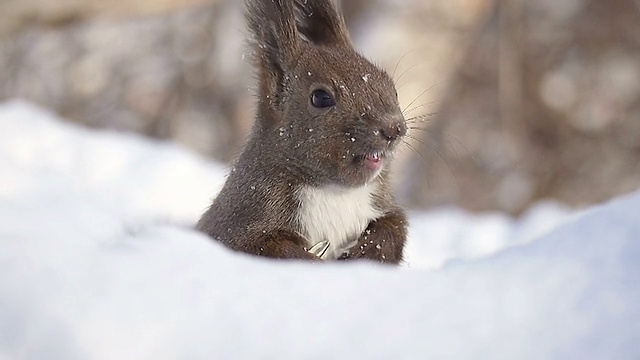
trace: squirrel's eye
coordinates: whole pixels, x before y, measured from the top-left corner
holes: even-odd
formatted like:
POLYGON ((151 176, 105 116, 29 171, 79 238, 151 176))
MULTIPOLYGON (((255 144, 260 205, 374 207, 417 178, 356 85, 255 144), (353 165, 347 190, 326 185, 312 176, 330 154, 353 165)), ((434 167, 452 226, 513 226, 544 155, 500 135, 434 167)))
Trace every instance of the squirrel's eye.
POLYGON ((317 89, 312 92, 311 97, 311 101, 313 106, 317 108, 326 108, 331 107, 336 105, 334 98, 327 92, 323 90, 317 89))

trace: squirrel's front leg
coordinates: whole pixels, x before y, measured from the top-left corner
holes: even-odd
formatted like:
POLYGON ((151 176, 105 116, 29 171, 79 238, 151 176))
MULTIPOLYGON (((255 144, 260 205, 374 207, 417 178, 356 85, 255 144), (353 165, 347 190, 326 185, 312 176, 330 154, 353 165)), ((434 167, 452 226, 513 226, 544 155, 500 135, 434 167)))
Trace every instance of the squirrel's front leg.
POLYGON ((398 264, 402 259, 403 250, 407 234, 407 225, 406 216, 402 210, 398 209, 386 215, 370 222, 367 228, 360 237, 355 245, 338 258, 342 260, 367 259, 385 263, 398 264))
POLYGON ((284 230, 279 230, 266 233, 259 237, 255 243, 256 248, 254 252, 258 255, 274 258, 287 259, 320 260, 320 258, 314 254, 307 251, 305 247, 306 241, 298 235, 284 230))

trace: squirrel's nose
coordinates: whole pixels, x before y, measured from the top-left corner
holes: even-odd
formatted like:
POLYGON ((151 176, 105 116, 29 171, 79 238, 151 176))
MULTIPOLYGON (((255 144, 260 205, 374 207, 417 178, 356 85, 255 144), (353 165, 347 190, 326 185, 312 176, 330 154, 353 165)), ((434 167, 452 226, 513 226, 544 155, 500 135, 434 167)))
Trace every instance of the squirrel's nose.
POLYGON ((383 125, 380 129, 380 133, 382 137, 389 141, 393 141, 405 135, 407 131, 407 129, 403 115, 394 116, 392 120, 383 125))

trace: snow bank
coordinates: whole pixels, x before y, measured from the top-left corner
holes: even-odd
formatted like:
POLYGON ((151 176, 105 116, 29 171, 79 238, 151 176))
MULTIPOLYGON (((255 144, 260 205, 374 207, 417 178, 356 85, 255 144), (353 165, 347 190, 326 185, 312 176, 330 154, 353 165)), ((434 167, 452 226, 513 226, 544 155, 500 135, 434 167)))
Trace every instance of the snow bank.
POLYGON ((0 105, 0 359, 212 359, 321 359, 326 358, 419 359, 426 358, 493 359, 637 359, 640 355, 640 230, 640 192, 574 216, 557 205, 541 205, 519 222, 497 214, 475 217, 454 209, 412 215, 407 268, 401 270, 361 263, 319 265, 269 261, 233 253, 184 226, 193 223, 223 181, 224 169, 175 146, 119 134, 86 130, 63 124, 50 114, 21 101, 0 105))

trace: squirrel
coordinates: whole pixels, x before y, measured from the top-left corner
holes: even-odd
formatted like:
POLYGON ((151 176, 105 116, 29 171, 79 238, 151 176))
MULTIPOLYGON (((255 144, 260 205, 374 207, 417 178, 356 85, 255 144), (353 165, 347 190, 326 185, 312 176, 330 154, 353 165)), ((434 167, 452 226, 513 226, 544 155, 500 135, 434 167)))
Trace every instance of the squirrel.
POLYGON ((407 131, 394 83, 388 74, 367 60, 354 49, 343 19, 330 0, 245 0, 245 16, 251 35, 249 41, 258 82, 257 114, 251 134, 242 152, 233 165, 222 189, 196 225, 197 229, 232 249, 246 253, 280 259, 341 260, 367 259, 384 263, 397 264, 401 261, 407 234, 406 214, 395 201, 389 182, 389 165, 393 152, 407 131))

